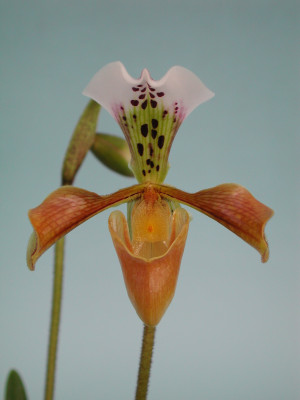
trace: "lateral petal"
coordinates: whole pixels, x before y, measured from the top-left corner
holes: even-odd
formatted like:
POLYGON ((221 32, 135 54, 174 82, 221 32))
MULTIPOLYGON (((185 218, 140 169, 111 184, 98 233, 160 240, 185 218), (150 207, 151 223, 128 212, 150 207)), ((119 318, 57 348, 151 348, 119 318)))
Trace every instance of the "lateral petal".
POLYGON ((266 262, 269 257, 269 250, 267 241, 265 237, 264 231, 266 223, 273 216, 273 210, 255 199, 249 191, 240 185, 228 183, 194 193, 187 193, 175 188, 161 185, 159 190, 162 196, 169 198, 175 199, 182 203, 194 208, 199 211, 214 219, 236 234, 261 253, 262 262, 266 262))
POLYGON ((70 186, 64 186, 56 190, 52 193, 37 207, 29 211, 28 215, 34 229, 34 232, 29 241, 27 255, 27 263, 29 268, 33 271, 37 259, 52 245, 59 239, 79 225, 100 212, 108 208, 128 201, 139 196, 143 189, 143 185, 136 185, 120 190, 110 195, 100 196, 95 193, 74 187, 70 186))

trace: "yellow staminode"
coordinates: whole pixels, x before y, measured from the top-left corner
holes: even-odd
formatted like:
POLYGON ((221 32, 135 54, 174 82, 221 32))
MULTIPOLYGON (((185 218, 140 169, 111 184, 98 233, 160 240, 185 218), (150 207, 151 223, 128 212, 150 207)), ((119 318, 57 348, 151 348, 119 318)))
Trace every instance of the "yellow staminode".
POLYGON ((142 200, 136 203, 133 209, 131 218, 132 230, 132 238, 133 242, 149 242, 151 243, 163 241, 168 242, 170 234, 171 211, 167 201, 161 199, 158 193, 151 188, 149 188, 144 194, 142 200))

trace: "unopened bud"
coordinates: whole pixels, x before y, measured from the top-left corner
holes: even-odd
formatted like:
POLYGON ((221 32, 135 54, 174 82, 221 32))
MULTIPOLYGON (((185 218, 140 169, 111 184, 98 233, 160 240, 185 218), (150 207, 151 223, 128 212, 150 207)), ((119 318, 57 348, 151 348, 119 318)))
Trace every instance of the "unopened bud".
POLYGON ((129 149, 127 143, 123 138, 116 136, 108 134, 101 133, 97 133, 91 150, 96 157, 105 165, 109 168, 118 173, 127 176, 132 177, 133 175, 132 171, 129 169, 128 165, 131 157, 129 149))
POLYGON ((87 153, 91 147, 95 139, 96 128, 98 117, 101 107, 99 104, 92 100, 88 104, 81 116, 75 128, 65 155, 62 171, 62 185, 71 185, 75 177, 76 173, 81 165, 87 153))

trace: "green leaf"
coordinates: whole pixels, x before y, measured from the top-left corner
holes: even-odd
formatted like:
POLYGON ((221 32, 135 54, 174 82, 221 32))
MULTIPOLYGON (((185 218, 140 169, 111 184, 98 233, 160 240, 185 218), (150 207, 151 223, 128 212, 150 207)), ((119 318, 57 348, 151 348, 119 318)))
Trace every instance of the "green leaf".
POLYGON ((21 378, 18 373, 14 370, 11 370, 9 374, 7 379, 6 386, 5 400, 26 400, 27 398, 24 386, 22 382, 21 378))
POLYGON ((75 128, 67 149, 63 163, 62 174, 62 185, 68 185, 72 184, 77 171, 81 165, 87 153, 94 142, 98 117, 101 107, 99 104, 92 100, 91 100, 86 107, 81 116, 75 128))
POLYGON ((132 177, 134 176, 132 172, 128 166, 130 159, 131 155, 126 141, 120 137, 108 134, 101 133, 97 133, 93 146, 92 145, 91 150, 96 157, 105 165, 109 168, 118 173, 127 176, 132 177))

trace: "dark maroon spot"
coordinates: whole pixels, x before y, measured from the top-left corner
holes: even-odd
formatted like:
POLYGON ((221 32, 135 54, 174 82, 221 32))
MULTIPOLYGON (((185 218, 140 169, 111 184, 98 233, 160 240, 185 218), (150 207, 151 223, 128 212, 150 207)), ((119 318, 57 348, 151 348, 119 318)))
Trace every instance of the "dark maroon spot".
POLYGON ((160 168, 158 164, 156 167, 156 171, 159 171, 159 167, 160 168))
POLYGON ((145 94, 141 94, 139 97, 139 99, 144 99, 146 95, 145 94))
POLYGON ((151 143, 148 144, 150 157, 152 157, 154 153, 154 151, 153 147, 151 143))
POLYGON ((156 119, 152 119, 152 126, 155 130, 158 126, 158 120, 156 119))
POLYGON ((175 105, 178 105, 178 102, 175 102, 175 105))
POLYGON ((147 137, 148 131, 148 124, 143 124, 141 127, 141 132, 144 137, 147 137))
POLYGON ((135 87, 132 87, 132 89, 134 92, 139 91, 139 88, 135 87))
POLYGON ((126 120, 126 116, 124 116, 122 117, 125 122, 126 120))
POLYGON ((149 86, 149 90, 151 91, 155 91, 155 89, 149 86))
POLYGON ((131 100, 131 104, 134 106, 138 106, 139 102, 138 100, 131 100))
POLYGON ((124 107, 123 106, 119 107, 122 109, 120 110, 124 110, 124 107))
POLYGON ((136 120, 136 116, 137 115, 133 114, 133 119, 136 120))
POLYGON ((178 107, 175 107, 175 111, 179 110, 178 109, 178 107))
POLYGON ((138 152, 140 156, 143 156, 144 149, 143 144, 139 143, 137 145, 138 152))
POLYGON ((164 96, 164 92, 158 92, 157 95, 159 97, 163 97, 164 96))
POLYGON ((141 91, 143 94, 146 90, 146 87, 144 87, 141 91))
POLYGON ((155 96, 153 93, 149 93, 149 94, 152 99, 156 97, 155 96))
POLYGON ((154 168, 154 164, 151 160, 150 164, 151 168, 154 168))
POLYGON ((176 116, 173 120, 174 123, 177 121, 176 116))
POLYGON ((157 134, 157 130, 152 129, 151 132, 153 140, 154 139, 156 138, 157 134))
POLYGON ((141 106, 143 110, 144 109, 145 110, 147 106, 147 102, 148 103, 146 99, 142 104, 141 106))
POLYGON ((144 85, 140 84, 136 86, 139 87, 139 88, 143 86, 144 85))
POLYGON ((146 176, 146 172, 143 168, 142 172, 143 176, 146 176))
POLYGON ((148 173, 151 173, 151 170, 149 168, 148 173))
POLYGON ((152 108, 156 108, 157 104, 157 102, 153 100, 150 101, 151 105, 152 108))
POLYGON ((151 161, 150 159, 147 159, 146 162, 147 165, 150 165, 151 161))
POLYGON ((164 139, 165 139, 163 135, 161 135, 160 137, 159 135, 158 142, 158 146, 161 150, 164 144, 164 139))
POLYGON ((126 127, 128 127, 128 124, 126 123, 123 125, 126 127))

